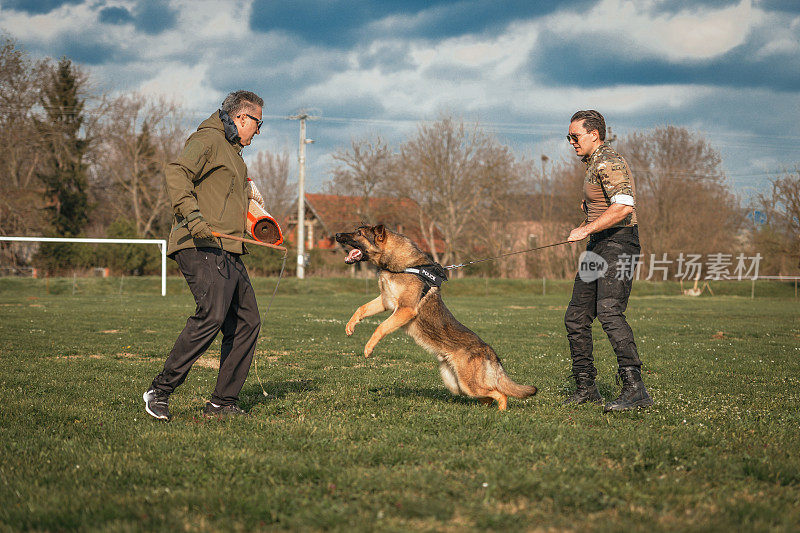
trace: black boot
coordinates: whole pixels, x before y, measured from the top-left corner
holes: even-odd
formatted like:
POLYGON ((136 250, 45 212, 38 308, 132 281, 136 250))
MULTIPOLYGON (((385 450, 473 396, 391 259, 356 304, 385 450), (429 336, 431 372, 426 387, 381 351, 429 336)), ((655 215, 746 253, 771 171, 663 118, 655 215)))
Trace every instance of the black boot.
POLYGON ((581 372, 574 375, 576 383, 576 391, 563 402, 563 405, 579 405, 587 402, 591 402, 600 405, 603 400, 595 383, 594 378, 591 374, 585 372, 581 372))
POLYGON ((622 381, 622 389, 618 398, 612 402, 607 403, 604 407, 604 412, 629 410, 640 407, 647 407, 653 405, 653 401, 649 395, 642 380, 640 368, 633 366, 626 366, 619 369, 619 375, 622 381))

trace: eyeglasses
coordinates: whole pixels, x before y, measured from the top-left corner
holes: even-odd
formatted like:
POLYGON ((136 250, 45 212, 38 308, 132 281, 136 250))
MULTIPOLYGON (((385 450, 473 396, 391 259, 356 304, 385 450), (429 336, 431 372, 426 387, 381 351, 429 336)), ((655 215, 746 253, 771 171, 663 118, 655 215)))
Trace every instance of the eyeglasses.
POLYGON ((257 130, 261 130, 260 129, 263 123, 263 120, 258 119, 255 117, 249 114, 245 113, 244 116, 246 116, 255 121, 257 125, 257 130))
POLYGON ((578 143, 580 138, 585 135, 591 133, 589 132, 585 132, 581 134, 570 133, 572 134, 566 134, 566 139, 568 142, 577 144, 578 143))

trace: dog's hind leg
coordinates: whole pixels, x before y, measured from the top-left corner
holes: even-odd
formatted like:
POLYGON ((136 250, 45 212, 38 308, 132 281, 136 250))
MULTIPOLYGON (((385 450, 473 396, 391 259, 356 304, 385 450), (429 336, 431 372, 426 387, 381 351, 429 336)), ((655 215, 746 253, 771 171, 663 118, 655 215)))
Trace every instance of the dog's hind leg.
POLYGON ((445 361, 440 361, 439 366, 440 375, 446 387, 452 394, 457 395, 461 393, 458 383, 457 377, 452 367, 445 361))
POLYGON ((491 390, 493 391, 489 391, 488 396, 492 398, 498 402, 498 410, 502 411, 507 409, 507 396, 504 394, 496 390, 491 390))

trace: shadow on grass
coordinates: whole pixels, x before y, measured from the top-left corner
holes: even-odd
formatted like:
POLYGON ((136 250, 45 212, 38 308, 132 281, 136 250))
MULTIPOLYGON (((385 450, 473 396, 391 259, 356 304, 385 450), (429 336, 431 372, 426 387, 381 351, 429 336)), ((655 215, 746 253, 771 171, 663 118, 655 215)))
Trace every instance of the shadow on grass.
POLYGON ((319 381, 315 379, 304 379, 300 380, 278 381, 267 381, 263 383, 264 389, 267 393, 265 397, 262 390, 258 384, 251 385, 242 391, 240 405, 245 411, 249 411, 253 407, 258 404, 271 400, 282 399, 291 393, 306 392, 314 392, 318 390, 319 381))
MULTIPOLYGON (((596 379, 595 383, 601 396, 604 401, 609 401, 618 397, 620 392, 620 385, 613 383, 615 382, 607 383, 596 379)), ((572 380, 572 378, 568 378, 570 382, 566 382, 561 389, 562 400, 567 398, 575 392, 576 388, 575 384, 572 380)))
POLYGON ((397 396, 404 397, 417 397, 426 398, 447 403, 454 403, 471 405, 477 403, 476 399, 471 398, 464 396, 457 396, 452 394, 444 388, 416 387, 396 386, 388 387, 370 389, 370 393, 390 393, 397 396))
POLYGON ((599 391, 602 397, 607 401, 611 400, 616 399, 619 395, 621 388, 617 385, 613 383, 602 383, 596 382, 599 391))

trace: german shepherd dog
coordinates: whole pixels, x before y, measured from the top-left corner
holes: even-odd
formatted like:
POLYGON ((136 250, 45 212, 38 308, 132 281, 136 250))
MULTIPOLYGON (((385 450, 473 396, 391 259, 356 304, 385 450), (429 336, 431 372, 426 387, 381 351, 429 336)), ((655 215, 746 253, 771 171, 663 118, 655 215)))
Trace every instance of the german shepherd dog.
POLYGON ((441 376, 446 387, 454 394, 463 394, 490 405, 496 399, 500 411, 507 408, 507 397, 526 398, 537 393, 537 387, 516 384, 507 376, 499 358, 492 348, 456 319, 442 301, 439 286, 429 287, 417 274, 404 272, 405 269, 423 266, 433 269, 440 278, 446 279, 445 270, 417 247, 412 241, 403 235, 387 230, 383 225, 358 227, 353 233, 336 233, 336 241, 352 248, 345 259, 345 263, 368 262, 379 268, 378 281, 381 295, 357 309, 346 325, 345 331, 348 337, 353 334, 355 326, 363 319, 391 309, 392 314, 377 327, 364 348, 364 356, 369 358, 380 339, 402 327, 421 346, 437 357, 441 376))

